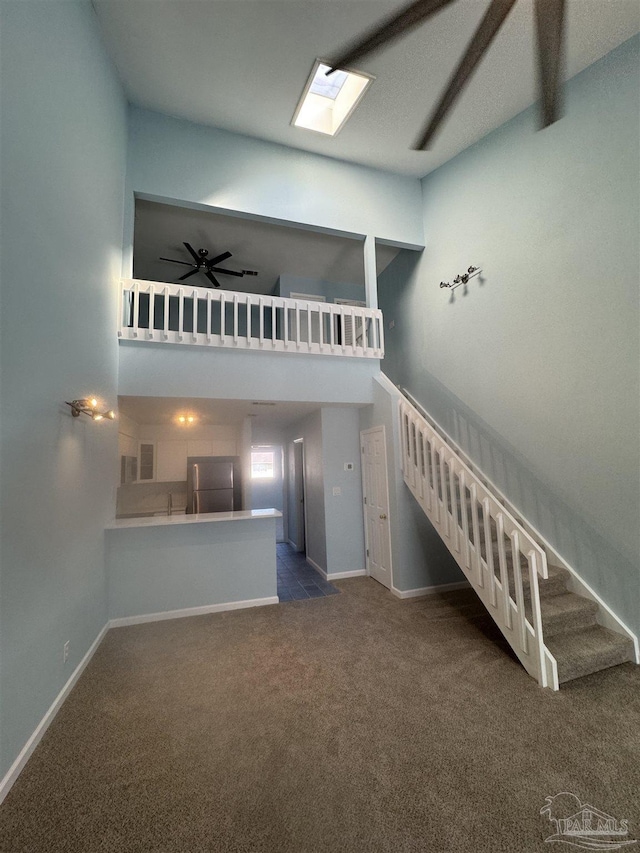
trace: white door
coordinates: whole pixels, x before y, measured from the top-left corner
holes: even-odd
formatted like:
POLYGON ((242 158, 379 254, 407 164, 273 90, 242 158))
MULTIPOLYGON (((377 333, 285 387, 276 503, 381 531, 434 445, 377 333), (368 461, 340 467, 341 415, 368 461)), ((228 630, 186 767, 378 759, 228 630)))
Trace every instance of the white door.
POLYGON ((306 552, 306 523, 305 500, 304 461, 304 445, 302 440, 297 440, 293 442, 294 462, 294 509, 295 539, 293 542, 298 552, 306 552))
POLYGON ((388 588, 392 586, 388 484, 384 425, 361 432, 361 443, 365 529, 366 561, 368 574, 388 588))
MULTIPOLYGON (((362 317, 352 317, 345 315, 345 316, 335 316, 336 326, 335 333, 336 339, 347 346, 352 346, 355 338, 356 346, 362 346, 365 330, 362 317)), ((360 307, 366 307, 366 302, 355 300, 336 298, 334 303, 342 305, 360 307)))

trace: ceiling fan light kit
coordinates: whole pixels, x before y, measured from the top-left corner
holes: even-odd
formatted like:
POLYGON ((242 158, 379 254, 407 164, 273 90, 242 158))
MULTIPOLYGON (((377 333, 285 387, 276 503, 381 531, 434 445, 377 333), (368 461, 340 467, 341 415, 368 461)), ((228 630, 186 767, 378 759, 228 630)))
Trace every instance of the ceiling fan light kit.
MULTIPOLYGON (((541 128, 547 127, 560 117, 560 96, 564 50, 565 0, 534 0, 538 50, 539 78, 541 93, 541 128)), ((517 0, 491 0, 486 12, 452 76, 444 93, 432 113, 414 147, 415 150, 427 150, 442 126, 454 104, 463 91, 511 11, 517 0)), ((450 4, 455 0, 416 0, 397 14, 386 19, 346 48, 330 62, 329 75, 402 37, 437 12, 450 4)))

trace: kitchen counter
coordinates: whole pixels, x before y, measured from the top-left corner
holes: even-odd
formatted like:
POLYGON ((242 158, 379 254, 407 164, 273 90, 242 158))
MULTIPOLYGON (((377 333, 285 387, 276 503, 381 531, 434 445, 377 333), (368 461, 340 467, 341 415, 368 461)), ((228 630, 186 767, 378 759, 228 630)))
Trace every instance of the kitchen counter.
POLYGON ((244 521, 258 519, 274 519, 282 517, 282 513, 274 509, 260 509, 258 510, 247 510, 226 512, 195 514, 183 514, 177 513, 173 515, 143 514, 128 517, 124 515, 119 517, 106 526, 107 530, 123 529, 139 527, 147 527, 224 522, 244 521))
MULTIPOLYGON (((116 520, 160 516, 168 516, 169 512, 165 508, 155 510, 123 512, 116 514, 116 520)), ((186 507, 177 507, 172 509, 172 515, 185 514, 186 512, 186 507)))
POLYGON ((109 617, 113 626, 215 612, 277 603, 276 552, 276 523, 282 514, 276 508, 215 513, 127 518, 116 519, 106 526, 105 535, 109 617))

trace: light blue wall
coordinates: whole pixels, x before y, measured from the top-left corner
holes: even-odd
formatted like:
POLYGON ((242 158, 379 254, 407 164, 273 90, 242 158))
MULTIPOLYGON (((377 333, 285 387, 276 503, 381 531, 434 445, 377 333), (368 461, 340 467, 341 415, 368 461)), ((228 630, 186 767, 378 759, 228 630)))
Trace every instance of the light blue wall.
POLYGON ((326 567, 328 574, 363 570, 365 566, 364 527, 362 496, 362 477, 360 459, 359 410, 355 408, 343 408, 325 407, 322 412, 323 468, 327 562, 326 567), (344 471, 344 463, 353 463, 354 467, 352 471, 344 471), (342 490, 339 496, 332 495, 334 486, 342 490))
POLYGON ((0 777, 5 773, 105 623, 104 524, 114 514, 118 425, 73 418, 63 401, 93 393, 116 406, 117 352, 115 323, 121 256, 124 172, 126 152, 126 106, 88 2, 14 2, 2 0, 1 58, 2 230, 1 423, 2 570, 1 625, 2 672, 0 777), (70 659, 63 666, 63 643, 70 640, 70 659))
MULTIPOLYGON (((323 407, 287 429, 286 441, 290 468, 292 472, 292 441, 297 438, 304 438, 307 533, 306 549, 308 557, 327 574, 362 570, 364 566, 364 537, 359 442, 359 409, 346 407, 323 407), (354 471, 344 471, 344 462, 354 462, 354 471), (340 487, 342 494, 338 496, 333 495, 333 486, 340 487)), ((295 523, 293 496, 293 480, 289 477, 287 485, 287 501, 290 525, 295 523)), ((290 527, 288 534, 290 539, 296 540, 296 530, 290 527)))
POLYGON ((355 300, 366 302, 365 286, 350 282, 338 282, 287 275, 281 275, 276 286, 276 294, 282 297, 290 297, 290 293, 303 293, 326 297, 326 302, 334 302, 336 298, 355 300))
POLYGON ((285 400, 337 403, 370 403, 371 399, 373 378, 379 371, 379 360, 329 356, 284 354, 176 345, 128 342, 119 344, 119 391, 120 395, 203 397, 223 399, 285 400))
POLYGON ((275 519, 254 520, 172 525, 106 531, 109 615, 111 619, 169 612, 175 610, 272 597, 277 596, 275 537, 275 519))
POLYGON ((126 243, 130 244, 133 236, 133 193, 144 194, 166 199, 182 201, 360 235, 371 235, 405 244, 423 244, 420 183, 416 179, 382 172, 217 129, 196 124, 139 108, 132 108, 130 114, 130 142, 127 178, 127 204, 126 243))
POLYGON ((640 631, 640 589, 639 328, 640 140, 639 37, 633 38, 573 79, 566 86, 566 117, 544 131, 537 132, 538 110, 530 108, 436 171, 423 182, 426 248, 419 262, 403 251, 379 278, 380 306, 385 314, 387 356, 382 368, 418 398, 625 621, 640 631), (438 287, 472 264, 483 267, 483 279, 451 293, 438 287))

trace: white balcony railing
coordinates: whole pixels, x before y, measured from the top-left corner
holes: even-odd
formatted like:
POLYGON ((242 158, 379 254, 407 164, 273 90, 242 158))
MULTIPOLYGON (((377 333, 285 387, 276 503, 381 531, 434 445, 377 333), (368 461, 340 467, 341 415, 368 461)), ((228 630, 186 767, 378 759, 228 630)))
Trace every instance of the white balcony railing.
POLYGON ((384 350, 382 313, 378 309, 185 286, 137 280, 122 281, 118 336, 127 340, 284 352, 375 358, 383 358, 384 350))

